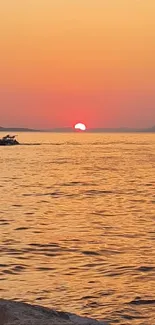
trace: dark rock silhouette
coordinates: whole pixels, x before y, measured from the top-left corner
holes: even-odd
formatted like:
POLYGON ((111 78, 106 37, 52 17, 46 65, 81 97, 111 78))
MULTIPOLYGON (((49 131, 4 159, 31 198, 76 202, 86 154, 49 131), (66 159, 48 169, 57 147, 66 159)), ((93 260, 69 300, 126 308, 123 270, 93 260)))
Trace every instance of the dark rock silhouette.
POLYGON ((27 324, 36 325, 107 325, 110 323, 104 322, 100 322, 94 319, 83 317, 68 313, 64 312, 60 312, 55 310, 39 306, 32 305, 20 302, 13 301, 0 299, 0 325, 29 325, 27 324))

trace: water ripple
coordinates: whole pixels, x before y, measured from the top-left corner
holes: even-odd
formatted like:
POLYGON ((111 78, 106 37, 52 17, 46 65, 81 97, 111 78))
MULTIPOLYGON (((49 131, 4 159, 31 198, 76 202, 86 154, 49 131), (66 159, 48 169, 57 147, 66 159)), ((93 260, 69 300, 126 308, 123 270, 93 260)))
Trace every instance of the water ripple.
POLYGON ((1 233, 0 242, 0 266, 1 296, 5 298, 11 298, 32 303, 39 302, 43 305, 51 307, 51 301, 54 308, 97 318, 107 318, 110 324, 129 325, 155 325, 154 307, 155 253, 154 243, 155 239, 154 223, 155 183, 155 156, 154 152, 155 142, 155 135, 88 135, 62 135, 39 134, 35 135, 22 134, 22 142, 26 144, 17 148, 1 148, 0 199, 1 197, 0 218, 1 233))

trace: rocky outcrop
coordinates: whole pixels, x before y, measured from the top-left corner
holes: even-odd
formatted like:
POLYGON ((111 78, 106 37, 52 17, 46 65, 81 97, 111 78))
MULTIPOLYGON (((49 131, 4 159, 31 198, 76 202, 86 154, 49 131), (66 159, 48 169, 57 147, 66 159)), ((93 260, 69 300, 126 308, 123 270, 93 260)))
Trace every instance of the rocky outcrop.
POLYGON ((15 301, 7 300, 0 299, 0 325, 108 325, 108 322, 100 322, 96 320, 89 318, 82 317, 69 313, 56 311, 45 307, 37 306, 15 301))

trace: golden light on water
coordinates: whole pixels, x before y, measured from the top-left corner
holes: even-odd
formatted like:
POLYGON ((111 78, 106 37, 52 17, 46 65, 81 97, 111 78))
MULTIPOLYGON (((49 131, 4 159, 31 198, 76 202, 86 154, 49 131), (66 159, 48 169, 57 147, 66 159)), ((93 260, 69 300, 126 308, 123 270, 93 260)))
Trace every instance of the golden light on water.
POLYGON ((155 134, 101 134, 83 133, 79 136, 74 133, 42 133, 20 133, 18 137, 20 143, 30 144, 14 147, 1 148, 0 199, 1 197, 0 222, 1 229, 0 248, 1 297, 9 299, 16 297, 29 303, 51 307, 51 302, 55 309, 67 311, 84 316, 108 320, 111 324, 115 323, 133 325, 133 316, 135 325, 141 325, 143 317, 145 324, 155 324, 154 319, 153 301, 154 297, 154 226, 154 156, 155 134), (124 322, 125 315, 129 318, 124 322))

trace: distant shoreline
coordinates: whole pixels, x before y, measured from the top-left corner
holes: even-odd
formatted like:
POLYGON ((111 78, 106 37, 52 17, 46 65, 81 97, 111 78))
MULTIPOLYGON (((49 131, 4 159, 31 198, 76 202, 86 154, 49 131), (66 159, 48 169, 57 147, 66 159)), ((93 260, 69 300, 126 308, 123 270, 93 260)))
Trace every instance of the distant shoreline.
POLYGON ((20 128, 10 128, 0 127, 0 132, 15 132, 13 133, 20 132, 31 132, 35 133, 39 132, 46 133, 76 133, 80 132, 85 133, 155 133, 155 126, 151 127, 153 128, 143 128, 139 129, 131 128, 90 128, 85 131, 79 131, 75 130, 72 128, 61 128, 43 129, 38 129, 20 128))

